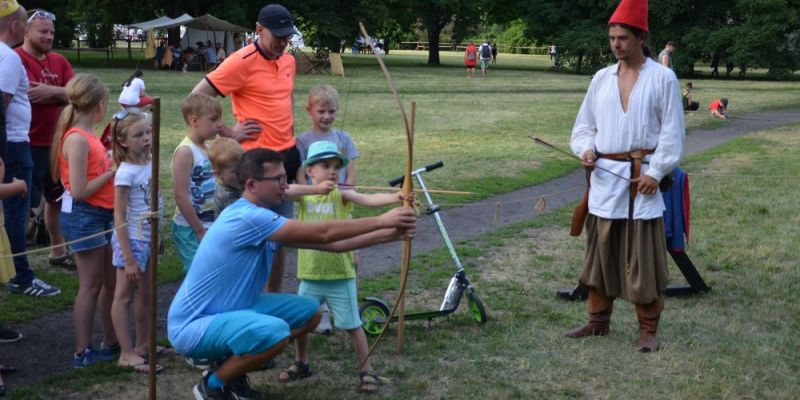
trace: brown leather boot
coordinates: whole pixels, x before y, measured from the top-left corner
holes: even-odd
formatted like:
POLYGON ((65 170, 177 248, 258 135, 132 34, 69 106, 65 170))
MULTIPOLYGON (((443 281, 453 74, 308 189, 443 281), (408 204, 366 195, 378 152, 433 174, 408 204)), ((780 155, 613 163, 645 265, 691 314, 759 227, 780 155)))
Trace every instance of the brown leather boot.
POLYGON ((660 316, 664 306, 664 302, 663 295, 660 295, 653 303, 645 305, 636 304, 636 308, 640 334, 637 351, 644 353, 660 351, 660 344, 656 334, 660 320, 660 316))
POLYGON ((590 287, 588 299, 589 322, 583 326, 575 328, 566 332, 565 336, 571 338, 579 338, 589 336, 604 336, 608 334, 613 305, 614 298, 608 298, 598 293, 596 289, 590 287))

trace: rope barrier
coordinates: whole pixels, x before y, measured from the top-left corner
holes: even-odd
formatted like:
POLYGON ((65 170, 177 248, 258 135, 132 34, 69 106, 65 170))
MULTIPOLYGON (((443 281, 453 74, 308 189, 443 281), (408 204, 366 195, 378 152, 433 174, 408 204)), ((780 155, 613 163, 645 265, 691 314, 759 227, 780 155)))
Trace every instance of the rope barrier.
POLYGON ((119 228, 123 228, 134 223, 137 223, 154 216, 158 214, 153 212, 145 212, 141 217, 131 221, 129 221, 119 226, 84 237, 57 245, 40 248, 17 253, 0 255, 0 259, 7 258, 11 258, 19 256, 25 256, 40 253, 47 251, 48 252, 53 249, 64 247, 72 244, 77 243, 108 234, 119 228))

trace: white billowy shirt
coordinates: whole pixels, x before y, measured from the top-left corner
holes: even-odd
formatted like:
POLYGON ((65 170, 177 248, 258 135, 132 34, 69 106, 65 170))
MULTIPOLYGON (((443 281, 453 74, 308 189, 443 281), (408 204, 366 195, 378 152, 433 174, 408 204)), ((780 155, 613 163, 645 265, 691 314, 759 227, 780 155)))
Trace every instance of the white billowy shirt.
MULTIPOLYGON (((659 181, 676 167, 682 156, 685 131, 680 86, 674 72, 647 57, 629 98, 627 112, 623 112, 619 89, 618 70, 619 64, 612 65, 597 72, 593 78, 574 125, 570 142, 572 151, 579 156, 587 150, 610 154, 646 149, 655 149, 655 153, 646 157, 641 169, 641 174, 650 176, 659 181)), ((598 168, 592 172, 588 211, 596 216, 609 219, 627 219, 630 183, 598 168)), ((634 219, 651 219, 662 217, 665 208, 661 193, 657 191, 654 195, 637 194, 634 206, 634 219)), ((597 165, 626 177, 630 177, 631 162, 597 159, 597 165)))

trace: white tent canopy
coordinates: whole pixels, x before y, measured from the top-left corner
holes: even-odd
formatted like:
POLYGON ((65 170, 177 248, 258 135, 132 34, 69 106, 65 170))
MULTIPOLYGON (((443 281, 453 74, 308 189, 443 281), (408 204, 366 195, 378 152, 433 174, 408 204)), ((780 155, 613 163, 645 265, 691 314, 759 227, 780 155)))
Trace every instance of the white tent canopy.
POLYGON ((176 18, 172 18, 164 16, 152 20, 131 24, 130 26, 144 30, 149 30, 157 28, 163 28, 167 26, 178 22, 178 26, 187 21, 193 20, 194 18, 186 13, 176 18))
POLYGON ((144 30, 159 29, 168 29, 182 26, 186 28, 181 37, 181 48, 193 47, 196 42, 201 41, 205 43, 209 41, 213 43, 223 43, 223 47, 228 55, 234 49, 233 36, 230 32, 250 32, 253 30, 236 25, 220 19, 208 14, 195 18, 187 14, 183 15, 174 19, 167 17, 162 17, 152 20, 130 25, 144 30))

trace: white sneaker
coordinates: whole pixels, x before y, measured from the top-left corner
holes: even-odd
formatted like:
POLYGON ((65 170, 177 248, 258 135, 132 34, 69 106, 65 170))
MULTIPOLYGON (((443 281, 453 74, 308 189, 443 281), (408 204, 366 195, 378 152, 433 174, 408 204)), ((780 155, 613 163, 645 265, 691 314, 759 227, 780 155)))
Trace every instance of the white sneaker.
POLYGON ((330 315, 328 307, 325 303, 322 307, 323 310, 320 322, 314 331, 321 334, 328 335, 333 334, 333 330, 330 319, 330 315))

